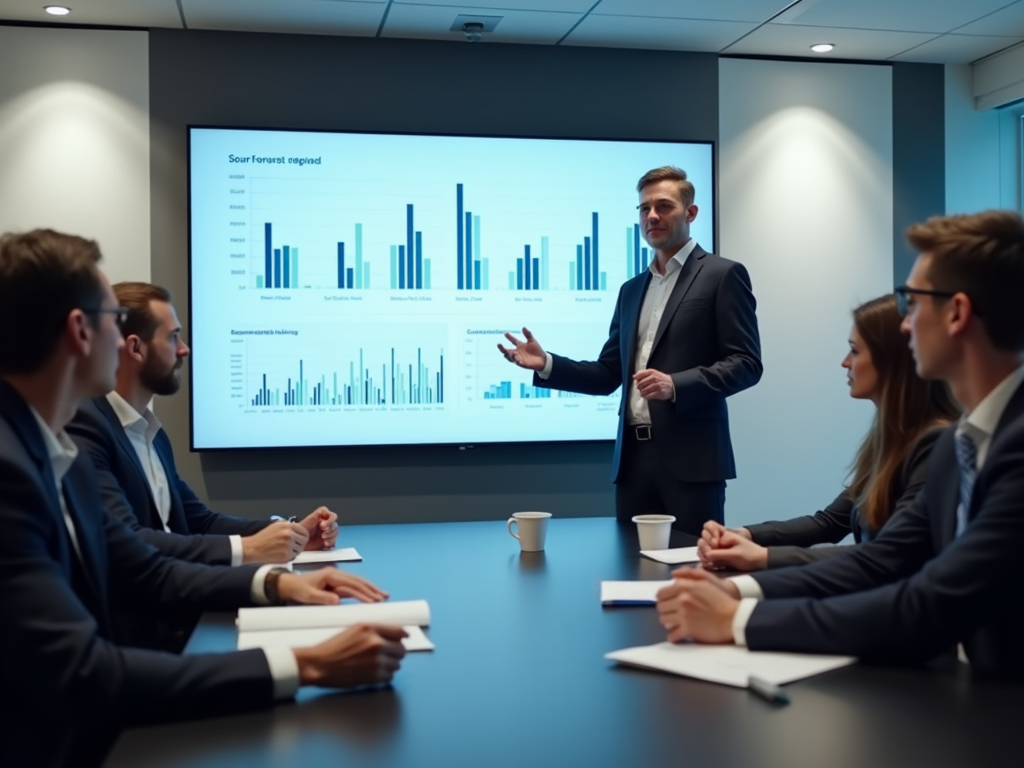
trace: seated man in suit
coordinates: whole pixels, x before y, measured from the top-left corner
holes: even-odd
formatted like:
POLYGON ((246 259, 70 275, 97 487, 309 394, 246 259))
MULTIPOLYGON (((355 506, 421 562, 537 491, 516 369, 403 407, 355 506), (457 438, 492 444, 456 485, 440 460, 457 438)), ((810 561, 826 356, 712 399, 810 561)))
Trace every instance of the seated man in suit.
POLYGON ((144 539, 173 557, 212 564, 281 563, 290 561, 303 549, 333 548, 337 535, 336 514, 322 506, 299 522, 244 519, 215 513, 202 503, 177 472, 169 438, 149 406, 154 395, 169 396, 179 389, 181 368, 190 351, 181 337, 181 328, 167 289, 147 283, 127 282, 113 286, 119 305, 127 308, 127 318, 121 329, 126 343, 121 351, 115 389, 104 396, 84 402, 67 430, 81 449, 88 452, 97 470, 97 478, 107 510, 134 528, 144 539))
POLYGON ((110 612, 126 605, 186 606, 201 610, 286 602, 333 604, 345 595, 372 602, 387 596, 369 582, 333 568, 300 575, 272 565, 231 568, 188 563, 166 557, 119 520, 104 512, 89 456, 79 452, 63 430, 81 401, 112 389, 122 339, 117 324, 124 314, 97 265, 100 255, 97 243, 47 230, 0 237, 0 531, 0 687, 10 704, 0 722, 0 766, 96 765, 121 728, 131 725, 255 709, 292 696, 300 683, 343 687, 390 680, 403 654, 401 627, 358 626, 312 648, 181 656, 120 646, 111 641, 110 612))
POLYGON ((933 450, 924 487, 915 502, 869 543, 827 561, 723 581, 701 570, 676 571, 674 584, 659 592, 658 610, 670 640, 744 644, 753 649, 848 654, 874 661, 924 661, 960 644, 975 672, 1024 680, 1022 600, 1018 586, 1020 554, 1024 546, 1024 234, 1024 221, 1018 213, 992 211, 968 216, 936 217, 910 228, 907 238, 920 253, 905 285, 896 289, 919 376, 946 381, 966 414, 941 434, 933 450))

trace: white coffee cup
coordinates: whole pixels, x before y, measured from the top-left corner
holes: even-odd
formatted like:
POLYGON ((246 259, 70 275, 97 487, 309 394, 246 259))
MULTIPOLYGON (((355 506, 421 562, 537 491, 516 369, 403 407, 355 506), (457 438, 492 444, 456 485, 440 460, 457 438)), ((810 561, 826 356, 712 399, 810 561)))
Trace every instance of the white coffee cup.
POLYGON ((551 513, 534 511, 514 513, 507 521, 507 527, 510 534, 519 541, 522 552, 538 552, 544 550, 548 519, 552 517, 551 513), (515 522, 518 533, 511 528, 515 522))
POLYGON ((657 514, 636 515, 631 519, 637 526, 640 546, 640 550, 661 550, 669 548, 671 528, 672 523, 676 521, 676 517, 669 515, 657 514))

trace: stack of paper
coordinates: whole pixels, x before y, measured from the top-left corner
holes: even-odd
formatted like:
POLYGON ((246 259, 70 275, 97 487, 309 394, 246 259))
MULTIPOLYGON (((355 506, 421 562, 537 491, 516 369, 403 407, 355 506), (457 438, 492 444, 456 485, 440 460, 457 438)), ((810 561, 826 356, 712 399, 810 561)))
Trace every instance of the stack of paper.
POLYGON ((401 625, 410 635, 402 641, 407 651, 432 650, 436 648, 420 628, 430 624, 430 611, 426 600, 323 606, 291 606, 248 608, 238 609, 238 650, 260 647, 304 647, 320 643, 351 625, 364 622, 376 624, 401 625))
POLYGON ((362 561, 362 557, 355 548, 349 548, 303 551, 292 560, 290 564, 301 564, 316 563, 362 561))
POLYGON ((671 585, 673 581, 601 581, 601 605, 652 605, 656 603, 656 594, 661 588, 671 585))
POLYGON ((780 685, 855 663, 855 657, 756 651, 734 646, 687 644, 676 644, 665 642, 655 645, 629 648, 607 654, 606 658, 626 664, 738 687, 747 687, 749 676, 758 677, 775 684, 780 685))
POLYGON ((688 547, 660 550, 641 550, 640 554, 660 562, 671 565, 691 563, 699 562, 698 549, 695 545, 694 547, 688 547))

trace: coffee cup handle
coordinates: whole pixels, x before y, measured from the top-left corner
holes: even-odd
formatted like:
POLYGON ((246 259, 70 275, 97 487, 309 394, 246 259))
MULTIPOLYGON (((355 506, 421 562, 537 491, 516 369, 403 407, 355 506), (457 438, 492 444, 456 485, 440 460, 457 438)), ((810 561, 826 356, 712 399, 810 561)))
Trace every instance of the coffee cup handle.
POLYGON ((507 522, 507 527, 509 532, 511 536, 518 540, 520 537, 515 531, 514 533, 511 527, 513 523, 517 523, 517 530, 518 528, 518 521, 514 517, 510 517, 507 522))

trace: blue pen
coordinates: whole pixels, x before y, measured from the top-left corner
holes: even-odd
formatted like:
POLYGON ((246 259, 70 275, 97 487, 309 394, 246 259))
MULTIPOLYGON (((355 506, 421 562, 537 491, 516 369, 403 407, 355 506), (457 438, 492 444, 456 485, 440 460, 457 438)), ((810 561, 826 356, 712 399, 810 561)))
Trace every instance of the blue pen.
POLYGON ((750 691, 769 702, 779 704, 788 704, 790 701, 789 695, 779 686, 759 677, 752 675, 748 677, 748 687, 750 691))

